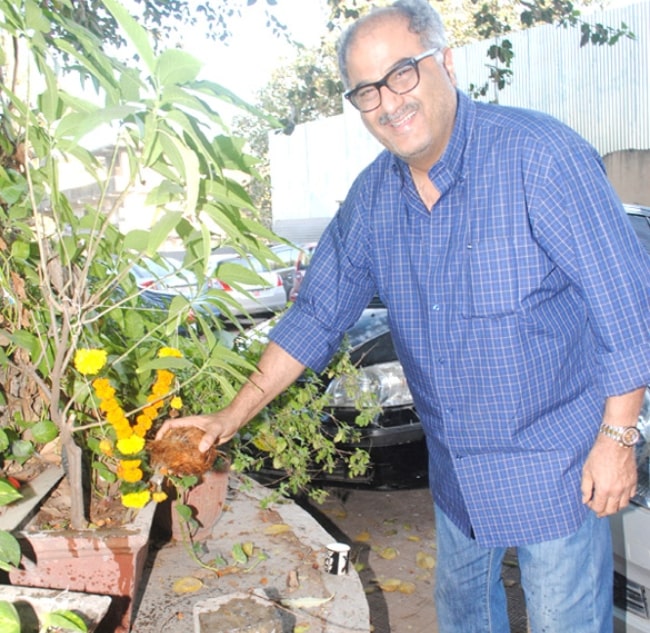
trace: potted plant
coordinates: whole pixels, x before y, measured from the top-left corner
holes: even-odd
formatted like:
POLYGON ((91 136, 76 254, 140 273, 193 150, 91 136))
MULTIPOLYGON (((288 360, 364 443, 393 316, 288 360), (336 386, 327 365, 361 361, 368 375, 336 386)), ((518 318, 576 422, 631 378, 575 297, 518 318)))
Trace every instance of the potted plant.
MULTIPOLYGON (((227 318, 228 299, 209 287, 208 257, 215 239, 206 226, 223 227, 222 241, 263 257, 270 232, 243 212, 252 210, 252 203, 239 183, 225 172, 253 175, 252 162, 228 135, 214 106, 220 101, 243 103, 221 86, 197 79, 201 64, 179 49, 155 53, 146 32, 114 0, 105 1, 142 63, 140 67, 124 63, 104 52, 96 37, 49 6, 0 1, 2 39, 15 42, 8 77, 30 76, 23 86, 4 80, 0 102, 0 120, 3 130, 0 151, 0 398, 0 461, 19 478, 41 448, 56 445, 72 502, 62 528, 86 532, 102 523, 93 516, 92 500, 116 498, 138 522, 152 509, 149 503, 158 486, 151 478, 144 435, 172 411, 181 387, 188 389, 195 378, 213 374, 221 382, 237 379, 247 365, 220 340, 221 323, 212 310, 201 309, 216 302, 227 318), (133 273, 134 267, 158 258, 158 249, 172 235, 185 253, 184 270, 190 271, 197 291, 193 296, 177 295, 170 304, 159 309, 146 304, 133 273), (62 89, 51 58, 59 54, 98 88, 95 101, 80 99, 62 89), (122 232, 117 225, 117 214, 129 203, 151 216, 151 226, 122 232), (91 182, 94 196, 76 207, 75 194, 62 189, 63 168, 72 166, 78 183, 91 182), (82 141, 104 129, 112 130, 112 140, 101 156, 88 150, 82 141), (108 408, 108 389, 113 389, 120 413, 108 408), (195 350, 186 357, 180 350, 190 345, 195 350), (52 38, 50 24, 56 25, 59 38, 52 38), (184 373, 184 386, 172 372, 184 373)), ((136 567, 143 564, 142 552, 137 554, 136 567)))

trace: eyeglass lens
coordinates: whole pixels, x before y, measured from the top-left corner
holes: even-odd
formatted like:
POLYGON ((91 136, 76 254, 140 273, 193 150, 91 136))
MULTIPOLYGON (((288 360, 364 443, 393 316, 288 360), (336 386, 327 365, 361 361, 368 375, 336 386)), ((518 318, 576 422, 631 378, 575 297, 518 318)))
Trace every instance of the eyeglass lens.
POLYGON ((361 87, 350 95, 351 102, 362 112, 366 112, 374 109, 380 105, 381 101, 380 87, 385 86, 395 94, 404 94, 414 89, 419 84, 419 74, 416 62, 409 60, 402 65, 393 70, 380 81, 373 84, 361 87))

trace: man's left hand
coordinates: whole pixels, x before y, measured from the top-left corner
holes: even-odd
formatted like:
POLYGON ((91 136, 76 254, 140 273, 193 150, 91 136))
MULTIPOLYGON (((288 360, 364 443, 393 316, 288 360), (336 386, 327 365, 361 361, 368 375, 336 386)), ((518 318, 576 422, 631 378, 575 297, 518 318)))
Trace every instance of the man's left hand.
POLYGON ((583 497, 583 502, 595 512, 599 518, 614 514, 628 505, 631 498, 636 492, 637 474, 634 448, 621 447, 616 441, 603 435, 599 434, 583 468, 581 488, 583 497))

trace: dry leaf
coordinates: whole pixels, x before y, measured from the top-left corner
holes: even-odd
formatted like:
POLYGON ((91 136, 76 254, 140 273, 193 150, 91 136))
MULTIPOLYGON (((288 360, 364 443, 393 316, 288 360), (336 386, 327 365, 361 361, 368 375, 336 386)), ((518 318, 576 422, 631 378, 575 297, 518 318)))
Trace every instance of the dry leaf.
POLYGON ((301 624, 299 624, 294 627, 293 632, 294 633, 305 633, 309 630, 310 626, 309 624, 305 623, 301 624))
POLYGON ((396 558, 400 554, 395 548, 391 547, 385 547, 387 548, 379 549, 375 550, 378 555, 382 558, 386 560, 392 560, 396 558))
POLYGON ((423 569, 433 569, 435 566, 435 558, 429 554, 422 552, 418 552, 416 556, 416 562, 417 566, 423 569))
POLYGON ((291 531, 291 527, 286 524, 281 523, 279 524, 273 524, 268 526, 264 529, 264 533, 268 535, 276 535, 284 533, 291 531))
POLYGON ((415 535, 409 535, 407 538, 408 541, 418 542, 422 539, 419 536, 415 535))
POLYGON ((308 597, 292 599, 284 599, 280 601, 283 606, 292 609, 307 609, 320 606, 332 600, 335 594, 333 594, 326 598, 322 598, 308 597))
POLYGON ((379 586, 383 591, 388 592, 392 592, 397 591, 402 583, 399 579, 387 579, 379 582, 379 586))
POLYGON ((416 587, 414 583, 409 581, 406 581, 401 583, 398 589, 400 593, 406 594, 409 595, 414 593, 416 589, 416 587))
POLYGON ((363 543, 369 542, 371 538, 370 534, 368 531, 364 531, 360 533, 354 538, 354 541, 358 542, 363 543))
POLYGON ((183 577, 176 580, 173 585, 173 591, 178 594, 190 593, 201 589, 203 585, 202 581, 195 577, 190 576, 188 577, 183 577))

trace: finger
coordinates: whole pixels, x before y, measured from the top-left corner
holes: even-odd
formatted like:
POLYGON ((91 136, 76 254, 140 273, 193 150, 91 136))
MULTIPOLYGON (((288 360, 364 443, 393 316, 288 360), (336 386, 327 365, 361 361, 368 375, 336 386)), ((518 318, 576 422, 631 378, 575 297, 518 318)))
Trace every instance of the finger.
POLYGON ((594 495, 594 489, 593 480, 590 476, 585 474, 582 479, 581 484, 582 498, 582 502, 587 505, 592 499, 594 495))
POLYGON ((212 433, 213 432, 206 431, 200 441, 198 445, 198 450, 202 453, 206 452, 217 440, 217 436, 212 433))
POLYGON ((161 426, 158 430, 155 435, 155 439, 158 440, 162 439, 167 432, 172 428, 173 424, 171 420, 166 420, 161 426))

